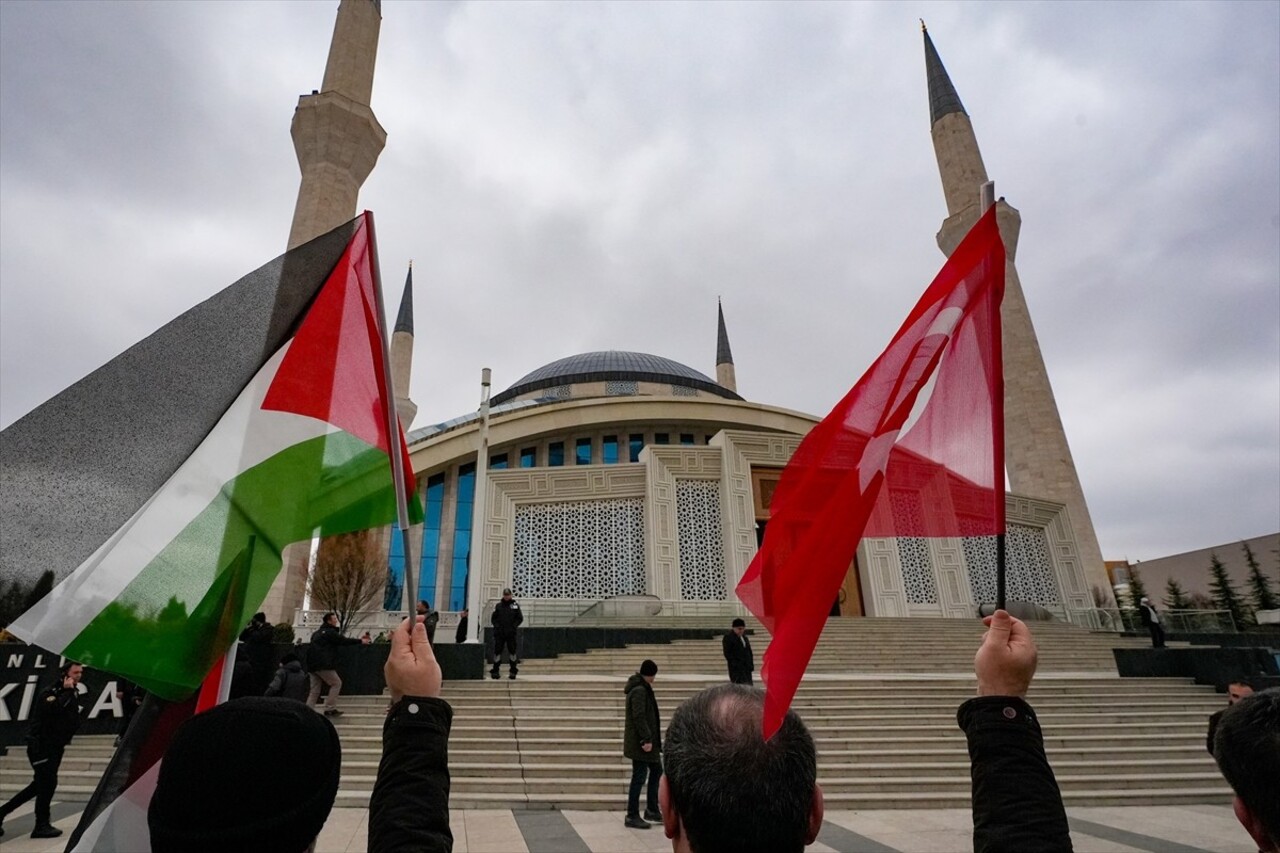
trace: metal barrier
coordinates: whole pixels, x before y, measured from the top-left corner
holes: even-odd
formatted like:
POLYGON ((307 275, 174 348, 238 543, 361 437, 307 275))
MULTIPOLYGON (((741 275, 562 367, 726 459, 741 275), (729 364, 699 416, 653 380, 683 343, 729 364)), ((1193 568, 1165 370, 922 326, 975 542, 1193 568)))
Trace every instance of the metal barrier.
MULTIPOLYGON (((1238 633, 1238 628, 1228 610, 1197 609, 1171 609, 1158 612, 1165 634, 1194 633, 1238 633)), ((1126 630, 1142 633, 1147 629, 1142 623, 1140 612, 1136 609, 1125 609, 1121 614, 1126 630)))
POLYGON ((1077 609, 1063 608, 1065 621, 1091 631, 1120 633, 1126 630, 1126 625, 1120 610, 1116 608, 1101 608, 1077 609))

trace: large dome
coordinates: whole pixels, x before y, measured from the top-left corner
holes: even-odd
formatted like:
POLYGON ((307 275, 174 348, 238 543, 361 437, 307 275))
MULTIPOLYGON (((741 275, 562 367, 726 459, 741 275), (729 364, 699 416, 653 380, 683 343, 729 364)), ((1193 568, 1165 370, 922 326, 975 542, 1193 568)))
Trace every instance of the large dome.
POLYGON ((663 383, 696 389, 729 399, 742 400, 739 395, 721 386, 703 373, 670 359, 646 353, 622 351, 600 351, 573 355, 544 365, 527 374, 506 390, 495 396, 492 402, 496 405, 533 391, 585 382, 614 381, 637 381, 663 383))

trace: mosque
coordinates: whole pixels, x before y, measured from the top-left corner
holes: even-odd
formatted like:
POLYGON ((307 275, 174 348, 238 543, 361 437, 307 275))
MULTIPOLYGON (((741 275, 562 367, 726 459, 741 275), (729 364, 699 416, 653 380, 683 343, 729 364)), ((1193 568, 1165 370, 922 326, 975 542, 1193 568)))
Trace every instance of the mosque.
MULTIPOLYGON (((526 611, 526 624, 570 624, 583 613, 726 617, 744 612, 733 593, 768 528, 772 492, 790 456, 820 417, 746 399, 739 394, 723 307, 719 309, 713 370, 707 373, 656 354, 618 351, 573 353, 531 370, 473 412, 406 433, 426 518, 409 536, 416 591, 403 590, 405 555, 398 535, 382 534, 389 561, 388 610, 422 597, 447 613, 467 607, 471 584, 479 584, 472 602, 490 603, 509 586, 526 611)), ((1020 214, 1001 199, 996 210, 1007 252, 1004 332, 1009 600, 1035 603, 1060 618, 1095 627, 1096 606, 1111 606, 1111 589, 1015 266, 1020 214)), ((322 90, 301 97, 292 128, 303 177, 289 245, 297 245, 352 218, 361 185, 387 137, 369 107, 380 17, 377 0, 341 0, 322 90)), ((834 616, 973 616, 978 605, 995 598, 995 545, 990 537, 931 539, 864 539, 831 608, 834 616)), ((971 122, 927 31, 923 36, 932 135, 948 213, 937 236, 940 249, 949 254, 979 216, 979 188, 988 179, 971 122)), ((413 350, 412 276, 409 270, 391 343, 392 374, 402 425, 411 424, 418 407, 407 398, 413 350)), ((282 574, 267 601, 268 618, 290 621, 301 606, 308 550, 292 545, 282 574)), ((894 512, 922 512, 921 506, 894 506, 894 512)))

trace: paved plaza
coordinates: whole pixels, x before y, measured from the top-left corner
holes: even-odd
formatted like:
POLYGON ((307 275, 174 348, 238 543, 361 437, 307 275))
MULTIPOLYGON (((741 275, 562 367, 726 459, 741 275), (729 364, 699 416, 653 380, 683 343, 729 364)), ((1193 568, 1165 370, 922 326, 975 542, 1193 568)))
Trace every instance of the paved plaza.
MULTIPOLYGON (((645 831, 623 828, 623 812, 476 809, 451 812, 456 853, 637 853, 668 851, 672 848, 659 827, 645 831)), ((1143 850, 1152 853, 1252 853, 1256 850, 1227 805, 1068 808, 1076 853, 1126 853, 1143 850)), ((971 850, 971 818, 967 809, 877 810, 828 812, 818 842, 806 849, 818 853, 937 853, 971 850)), ((316 846, 317 853, 355 853, 366 850, 367 809, 339 808, 333 811, 316 846)), ((62 853, 67 839, 35 840, 28 838, 33 822, 30 803, 5 821, 6 834, 0 841, 4 853, 62 853)), ((55 825, 69 833, 77 825, 82 803, 54 803, 55 825)))

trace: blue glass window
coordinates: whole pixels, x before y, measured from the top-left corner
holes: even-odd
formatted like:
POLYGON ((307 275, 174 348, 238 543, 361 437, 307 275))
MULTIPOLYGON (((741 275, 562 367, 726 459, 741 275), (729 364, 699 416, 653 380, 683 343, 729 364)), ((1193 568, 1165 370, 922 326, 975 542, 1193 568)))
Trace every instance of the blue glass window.
POLYGON ((581 438, 576 441, 575 456, 575 464, 582 465, 587 465, 591 464, 592 458, 592 438, 581 438))
POLYGON ((655 433, 654 438, 654 443, 657 445, 668 445, 670 442, 668 433, 655 433))
POLYGON ((619 461, 618 448, 618 437, 614 435, 603 436, 602 443, 602 461, 606 464, 615 464, 619 461))
POLYGON ((450 609, 454 611, 464 609, 467 593, 467 582, 469 573, 475 486, 476 467, 474 463, 468 463, 459 467, 453 550, 452 579, 450 590, 450 609))
POLYGON ((638 462, 640 454, 644 446, 644 438, 643 434, 631 434, 629 437, 629 458, 630 462, 638 462))
POLYGON ((388 559, 388 573, 384 596, 383 609, 388 610, 399 610, 401 606, 404 580, 404 560, 403 537, 397 526, 393 524, 390 529, 391 537, 388 559))
MULTIPOLYGON (((434 600, 437 575, 440 525, 442 512, 444 485, 444 474, 438 474, 428 478, 424 495, 424 517, 417 599, 434 600)), ((404 560, 403 535, 393 524, 391 531, 388 584, 384 596, 384 610, 403 610, 404 560)))
POLYGON ((694 434, 680 434, 680 445, 694 445, 695 443, 694 434))
POLYGON ((536 447, 523 448, 520 452, 520 468, 527 468, 536 467, 537 449, 536 447))
POLYGON ((548 445, 548 466, 564 466, 564 442, 553 442, 548 445))
POLYGON ((506 469, 508 466, 508 454, 498 454, 490 457, 489 463, 489 467, 496 470, 501 469, 506 469))

